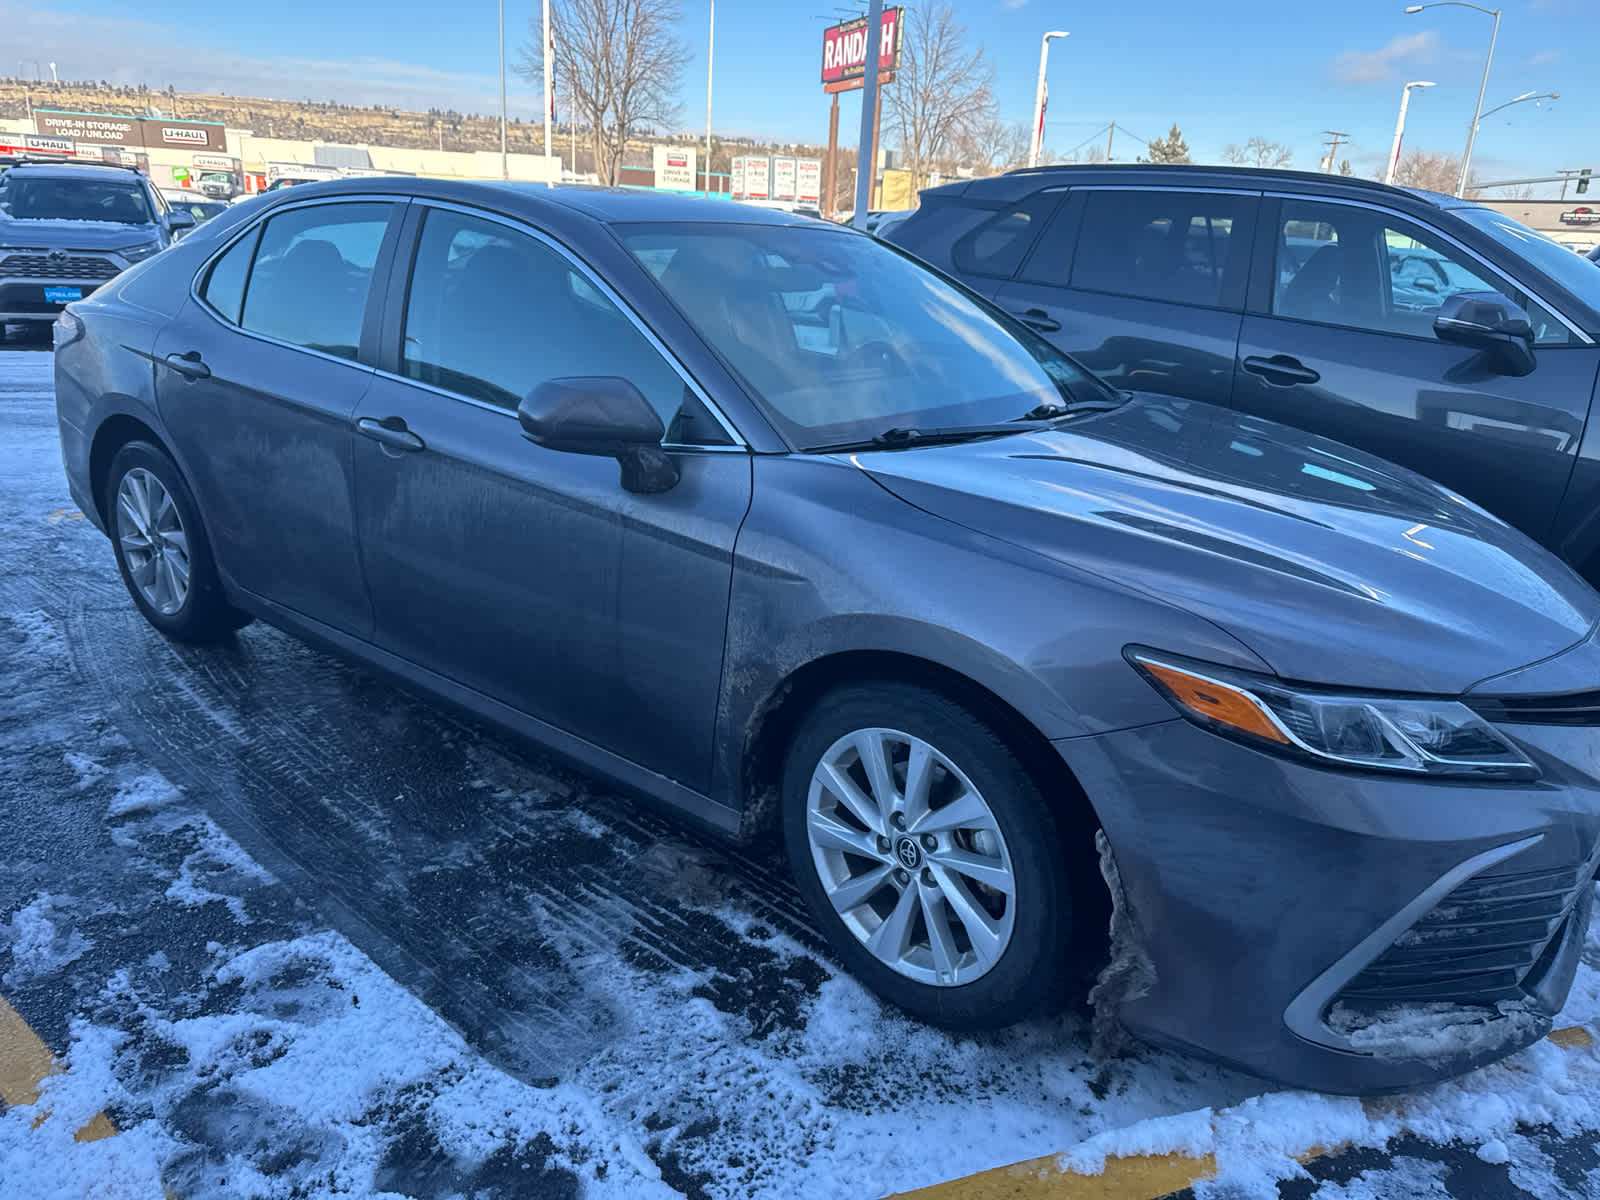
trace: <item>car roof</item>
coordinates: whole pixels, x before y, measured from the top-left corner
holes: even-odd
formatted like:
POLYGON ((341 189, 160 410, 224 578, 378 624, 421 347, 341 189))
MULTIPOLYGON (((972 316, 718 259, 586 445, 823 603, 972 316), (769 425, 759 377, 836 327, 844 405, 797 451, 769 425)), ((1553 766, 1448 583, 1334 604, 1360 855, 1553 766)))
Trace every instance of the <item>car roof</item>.
POLYGON ((115 178, 132 176, 143 179, 143 174, 130 167, 122 167, 115 164, 61 164, 22 160, 8 168, 13 171, 20 170, 24 173, 21 177, 66 178, 115 178))
POLYGON ((319 196, 391 194, 420 198, 482 203, 490 207, 536 215, 554 210, 578 214, 603 224, 642 222, 734 222, 748 224, 818 226, 816 217, 746 206, 729 200, 647 190, 563 184, 552 187, 542 183, 489 180, 449 180, 407 176, 371 176, 308 183, 278 190, 286 196, 282 203, 302 202, 319 196))
POLYGON ((932 196, 967 194, 976 198, 1017 199, 1047 187, 1094 183, 1130 183, 1143 185, 1249 187, 1312 193, 1400 197, 1442 208, 1471 207, 1474 202, 1422 189, 1397 187, 1358 177, 1280 168, 1235 167, 1222 165, 1145 163, 1141 164, 1075 164, 1022 168, 999 175, 949 184, 923 192, 932 196))

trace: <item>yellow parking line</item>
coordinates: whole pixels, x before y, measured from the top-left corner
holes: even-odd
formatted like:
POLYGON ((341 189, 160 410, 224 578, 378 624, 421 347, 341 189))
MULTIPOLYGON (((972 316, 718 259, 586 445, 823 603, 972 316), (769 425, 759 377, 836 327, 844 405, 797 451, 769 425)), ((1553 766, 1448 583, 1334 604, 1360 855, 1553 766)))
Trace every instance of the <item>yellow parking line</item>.
MULTIPOLYGON (((1046 1156, 894 1195, 890 1200, 1156 1200, 1214 1178, 1218 1171, 1214 1155, 1195 1156, 1176 1154, 1106 1157, 1101 1174, 1083 1174, 1063 1166, 1060 1155, 1046 1156)), ((1596 1044, 1595 1034, 1581 1024, 1553 1031, 1548 1037, 1550 1043, 1567 1050, 1589 1049, 1596 1044)), ((1303 1164, 1336 1152, 1344 1147, 1311 1147, 1295 1158, 1303 1164)))
MULTIPOLYGON (((42 1080, 61 1069, 48 1047, 5 999, 0 996, 0 1099, 8 1107, 28 1106, 38 1101, 42 1080)), ((77 1142, 91 1142, 115 1135, 118 1129, 102 1112, 74 1134, 77 1142)), ((36 1119, 35 1127, 49 1117, 47 1112, 36 1119)))

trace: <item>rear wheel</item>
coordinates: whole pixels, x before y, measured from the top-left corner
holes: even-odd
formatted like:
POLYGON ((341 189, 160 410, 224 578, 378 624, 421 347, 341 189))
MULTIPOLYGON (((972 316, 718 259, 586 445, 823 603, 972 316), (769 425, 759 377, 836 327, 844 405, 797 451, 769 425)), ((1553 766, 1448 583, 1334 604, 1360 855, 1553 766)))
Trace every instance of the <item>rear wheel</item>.
POLYGON ((169 638, 190 643, 219 640, 249 621, 249 617, 230 606, 224 598, 197 507, 177 467, 163 451, 150 443, 135 440, 122 447, 113 459, 107 477, 104 505, 118 569, 133 600, 148 621, 169 638))
POLYGON ((825 696, 800 726, 791 745, 784 774, 783 817, 787 847, 796 879, 816 919, 845 963, 877 993, 923 1020, 956 1028, 996 1028, 1026 1017, 1060 998, 1073 948, 1071 897, 1056 819, 1032 778, 992 729, 967 710, 938 694, 909 684, 854 684, 825 696))

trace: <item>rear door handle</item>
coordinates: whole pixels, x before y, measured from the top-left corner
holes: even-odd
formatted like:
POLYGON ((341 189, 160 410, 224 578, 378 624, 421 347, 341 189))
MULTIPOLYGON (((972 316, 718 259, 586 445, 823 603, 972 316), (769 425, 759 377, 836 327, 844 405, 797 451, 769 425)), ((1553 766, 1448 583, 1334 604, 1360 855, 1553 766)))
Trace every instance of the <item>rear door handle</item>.
POLYGON ((394 449, 414 452, 426 448, 423 439, 408 429, 402 417, 390 416, 381 419, 361 418, 355 423, 359 433, 394 449))
POLYGON ((180 354, 168 354, 163 361, 165 365, 176 373, 191 381, 205 379, 211 377, 211 370, 203 361, 200 351, 191 350, 180 354))
POLYGON ((1054 332, 1059 331, 1061 327, 1060 322, 1050 317, 1046 311, 1037 307, 1019 311, 1013 311, 1011 314, 1038 332, 1054 332))
POLYGON ((1269 357, 1253 356, 1244 358, 1242 364, 1243 368, 1262 377, 1270 383, 1278 383, 1286 386, 1299 383, 1312 384, 1320 381, 1320 373, 1305 366, 1298 360, 1290 356, 1281 354, 1269 357))

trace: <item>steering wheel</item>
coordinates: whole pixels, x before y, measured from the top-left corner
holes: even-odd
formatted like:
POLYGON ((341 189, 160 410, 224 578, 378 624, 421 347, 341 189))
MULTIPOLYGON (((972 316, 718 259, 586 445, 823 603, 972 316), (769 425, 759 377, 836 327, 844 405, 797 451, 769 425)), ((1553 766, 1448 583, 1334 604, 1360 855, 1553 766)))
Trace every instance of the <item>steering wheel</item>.
POLYGON ((896 367, 905 367, 904 358, 886 341, 874 340, 863 343, 852 349, 847 356, 846 365, 851 369, 863 369, 891 371, 896 367))

